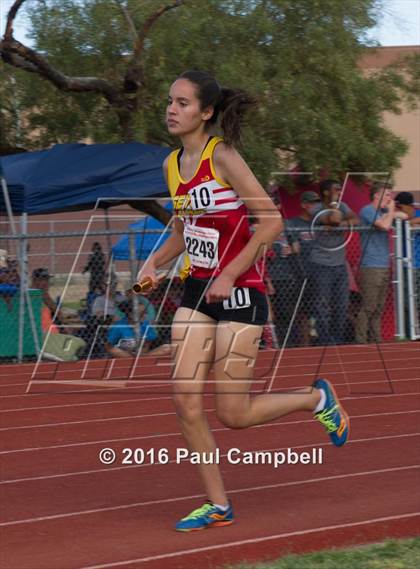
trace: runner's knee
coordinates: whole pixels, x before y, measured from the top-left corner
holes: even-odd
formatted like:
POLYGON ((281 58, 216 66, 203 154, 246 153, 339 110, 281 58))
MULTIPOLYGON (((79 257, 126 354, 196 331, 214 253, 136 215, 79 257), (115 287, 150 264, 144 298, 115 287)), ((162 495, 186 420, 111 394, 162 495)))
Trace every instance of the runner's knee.
POLYGON ((245 428, 250 425, 245 415, 230 407, 217 408, 216 414, 218 418, 222 423, 225 426, 232 429, 241 429, 245 428))
POLYGON ((175 394, 174 397, 175 410, 178 417, 182 422, 191 424, 197 421, 202 419, 203 415, 203 411, 201 403, 194 396, 193 398, 188 395, 182 394, 175 394))

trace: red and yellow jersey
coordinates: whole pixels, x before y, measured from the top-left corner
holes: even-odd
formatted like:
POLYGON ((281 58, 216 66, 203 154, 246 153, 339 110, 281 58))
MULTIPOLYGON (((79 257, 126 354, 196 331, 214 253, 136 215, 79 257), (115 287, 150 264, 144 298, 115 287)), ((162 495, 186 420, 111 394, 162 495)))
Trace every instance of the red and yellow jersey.
MULTIPOLYGON (((181 178, 179 164, 181 150, 172 151, 168 161, 168 186, 173 201, 175 214, 184 222, 184 237, 190 265, 183 270, 195 278, 206 279, 215 277, 240 253, 252 236, 250 229, 247 208, 231 186, 218 177, 214 169, 212 158, 215 146, 223 140, 218 137, 211 137, 202 153, 201 159, 191 180, 187 182, 181 178)), ((264 292, 265 288, 258 266, 253 265, 235 281, 235 286, 256 288, 264 292)))

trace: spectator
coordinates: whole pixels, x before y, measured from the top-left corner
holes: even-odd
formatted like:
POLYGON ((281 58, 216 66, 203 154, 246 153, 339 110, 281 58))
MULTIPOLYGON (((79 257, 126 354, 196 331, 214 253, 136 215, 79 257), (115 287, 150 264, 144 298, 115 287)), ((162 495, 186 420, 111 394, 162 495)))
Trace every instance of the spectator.
POLYGON ((42 354, 43 358, 55 361, 77 361, 86 345, 86 343, 82 338, 75 336, 73 325, 67 329, 62 325, 69 320, 69 316, 73 319, 74 313, 66 315, 65 310, 59 310, 57 313, 57 305, 53 300, 49 292, 51 276, 47 268, 37 268, 32 273, 32 279, 31 288, 42 290, 41 326, 43 333, 45 342, 42 354))
POLYGON ((380 183, 374 183, 370 192, 371 203, 362 208, 360 212, 361 226, 369 226, 369 230, 360 233, 361 245, 361 251, 359 281, 359 289, 361 296, 361 306, 356 320, 355 331, 355 338, 357 343, 362 344, 369 342, 381 342, 381 318, 387 296, 390 277, 389 273, 390 257, 389 231, 397 214, 394 202, 390 188, 380 183))
MULTIPOLYGON (((267 263, 268 273, 274 292, 271 296, 271 305, 273 313, 276 337, 279 346, 283 345, 289 328, 299 294, 299 289, 296 282, 294 266, 295 259, 293 258, 292 249, 286 233, 282 233, 278 240, 273 243, 272 250, 274 254, 267 256, 267 263)), ((295 327, 293 327, 290 332, 286 345, 296 345, 297 341, 295 333, 295 327)), ((288 227, 286 219, 285 221, 286 231, 288 227)))
POLYGON ((0 250, 0 296, 7 304, 9 311, 12 307, 12 297, 16 295, 20 286, 20 278, 17 261, 8 256, 6 250, 0 250))
POLYGON ((313 191, 307 191, 302 194, 300 199, 301 207, 301 211, 300 215, 288 220, 288 227, 299 231, 291 232, 292 252, 297 255, 296 270, 296 280, 300 291, 306 278, 306 282, 304 292, 300 303, 300 307, 297 316, 297 325, 300 331, 301 341, 302 345, 308 345, 310 341, 311 327, 310 323, 313 319, 314 311, 314 290, 313 273, 311 261, 311 254, 314 243, 314 235, 312 231, 312 220, 316 206, 319 206, 321 200, 318 194, 313 191))
POLYGON ((105 258, 100 242, 95 242, 92 246, 92 253, 90 254, 88 262, 84 269, 83 268, 82 274, 88 272, 90 273, 89 286, 89 293, 97 294, 98 290, 102 290, 104 285, 105 271, 105 258))
POLYGON ((8 282, 10 284, 12 284, 18 287, 20 286, 20 277, 18 265, 18 261, 12 257, 8 257, 7 260, 7 267, 9 271, 8 282))
POLYGON ((55 316, 54 324, 60 325, 64 318, 62 312, 57 310, 57 305, 52 298, 49 292, 50 280, 52 277, 47 268, 42 267, 35 269, 32 273, 32 277, 31 288, 42 290, 42 300, 44 305, 42 315, 43 322, 47 323, 55 316), (48 310, 49 315, 46 314, 48 310))
POLYGON ((322 345, 343 343, 346 339, 346 326, 348 317, 349 287, 349 280, 347 270, 345 246, 345 233, 334 228, 348 227, 359 222, 356 215, 344 202, 340 201, 341 184, 334 180, 324 180, 320 185, 321 203, 313 208, 314 220, 315 238, 311 253, 311 261, 313 265, 313 279, 316 302, 314 308, 318 338, 318 343, 322 345))
POLYGON ((118 315, 117 304, 127 299, 123 293, 115 290, 115 287, 107 287, 103 284, 97 291, 99 294, 94 299, 90 307, 90 314, 97 317, 102 318, 108 316, 115 317, 118 315))
POLYGON ((301 168, 302 167, 298 166, 290 171, 287 182, 284 186, 276 186, 272 181, 268 189, 269 194, 273 196, 274 203, 281 202, 281 211, 284 218, 287 219, 298 216, 301 209, 301 196, 308 191, 313 191, 316 189, 317 185, 310 174, 300 172, 301 168))
POLYGON ((414 284, 416 296, 417 320, 420 326, 420 209, 415 207, 414 202, 413 194, 410 192, 399 192, 395 198, 396 207, 405 220, 407 219, 411 227, 417 229, 416 233, 412 233, 413 242, 412 257, 414 276, 414 284))
POLYGON ((95 297, 90 309, 91 314, 96 317, 102 318, 108 316, 115 317, 117 313, 117 309, 116 304, 113 298, 107 295, 105 291, 101 291, 100 295, 95 297))
POLYGON ((143 352, 148 352, 150 348, 150 343, 157 338, 157 334, 154 328, 150 325, 149 321, 144 318, 145 308, 143 304, 138 304, 139 316, 139 338, 137 339, 134 327, 133 306, 132 300, 125 300, 118 305, 118 308, 126 315, 111 325, 108 331, 105 348, 109 355, 116 358, 131 357, 136 354, 139 346, 138 340, 146 339, 143 345, 143 352))

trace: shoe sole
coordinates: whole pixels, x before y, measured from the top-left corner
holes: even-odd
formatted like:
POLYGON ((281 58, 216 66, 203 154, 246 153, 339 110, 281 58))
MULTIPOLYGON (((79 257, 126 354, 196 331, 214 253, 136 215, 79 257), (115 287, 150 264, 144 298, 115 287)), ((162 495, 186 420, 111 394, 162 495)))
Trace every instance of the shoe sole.
POLYGON ((216 527, 220 527, 227 526, 233 524, 234 520, 229 520, 231 521, 223 521, 217 522, 204 526, 197 528, 184 529, 180 529, 174 528, 177 530, 175 531, 186 533, 193 531, 199 531, 216 527))
POLYGON ((332 391, 335 400, 340 410, 340 411, 344 416, 346 420, 347 424, 347 437, 345 442, 341 445, 336 445, 333 443, 336 447, 344 446, 348 441, 350 437, 350 418, 349 416, 342 406, 334 388, 330 381, 326 379, 323 380, 328 384, 329 389, 332 391))

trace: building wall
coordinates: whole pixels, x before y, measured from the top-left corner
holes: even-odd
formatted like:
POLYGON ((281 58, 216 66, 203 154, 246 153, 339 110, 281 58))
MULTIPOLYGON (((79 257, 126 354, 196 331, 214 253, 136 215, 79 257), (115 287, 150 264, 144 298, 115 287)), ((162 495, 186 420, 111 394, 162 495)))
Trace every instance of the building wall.
MULTIPOLYGON (((391 113, 385 113, 384 120, 388 128, 408 142, 409 146, 409 151, 402 159, 400 169, 394 173, 395 189, 398 191, 408 191, 413 192, 416 196, 417 201, 420 201, 420 109, 413 111, 407 110, 400 115, 396 115, 391 113)), ((360 62, 361 68, 367 73, 371 73, 379 70, 386 66, 396 62, 401 58, 405 57, 412 54, 420 54, 420 46, 392 46, 369 50, 360 62)))
POLYGON ((395 189, 401 191, 420 192, 420 109, 413 112, 407 112, 401 115, 396 115, 389 113, 385 113, 385 123, 395 134, 405 139, 409 144, 409 151, 402 159, 400 168, 395 174, 395 189))

